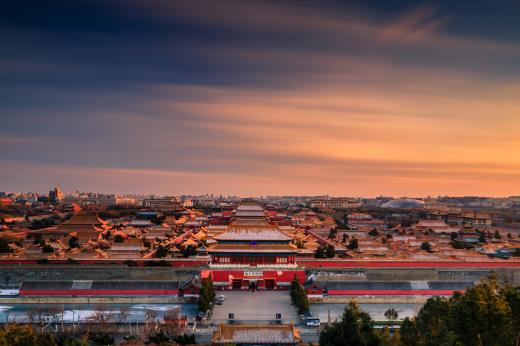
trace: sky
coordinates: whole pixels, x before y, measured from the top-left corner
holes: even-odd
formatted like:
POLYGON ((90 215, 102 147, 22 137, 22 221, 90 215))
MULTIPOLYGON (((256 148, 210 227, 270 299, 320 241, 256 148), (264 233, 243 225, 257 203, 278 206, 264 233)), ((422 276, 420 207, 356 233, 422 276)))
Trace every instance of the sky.
POLYGON ((421 1, 245 0, 151 0, 43 1, 7 0, 0 13, 0 191, 47 191, 57 184, 68 193, 76 190, 115 193, 276 195, 393 196, 478 195, 501 196, 520 195, 520 2, 513 0, 474 1, 470 0, 421 1))

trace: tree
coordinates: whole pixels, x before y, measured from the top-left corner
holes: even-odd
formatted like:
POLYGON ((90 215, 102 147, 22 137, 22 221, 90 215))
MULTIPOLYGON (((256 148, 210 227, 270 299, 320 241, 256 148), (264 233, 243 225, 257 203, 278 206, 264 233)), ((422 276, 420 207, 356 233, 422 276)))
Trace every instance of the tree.
POLYGON ((432 248, 430 243, 428 242, 422 242, 420 247, 420 251, 421 250, 429 252, 432 252, 432 248))
POLYGON ((325 256, 328 258, 332 258, 336 256, 335 250, 333 245, 328 245, 325 250, 325 256))
POLYGON ((160 258, 166 257, 168 255, 169 251, 170 250, 166 247, 162 245, 159 245, 156 250, 155 255, 155 257, 160 258))
POLYGON ((394 308, 390 308, 385 311, 384 316, 391 322, 397 320, 399 315, 397 310, 394 309, 394 308))
POLYGON ((369 235, 373 237, 377 237, 379 234, 379 233, 376 228, 371 229, 368 233, 369 235))
POLYGON ((495 276, 492 276, 485 281, 469 289, 463 294, 456 294, 450 299, 451 321, 448 319, 450 330, 454 332, 462 343, 466 345, 509 345, 519 331, 517 326, 515 331, 512 309, 504 295, 499 292, 495 276))
POLYGON ((1 239, 0 237, 0 253, 8 253, 12 252, 11 246, 10 248, 9 245, 9 241, 2 237, 1 239))
POLYGON ((214 288, 211 276, 201 280, 201 288, 199 294, 199 299, 198 303, 199 311, 206 313, 210 308, 215 298, 214 288))
POLYGON ((416 326, 418 333, 418 344, 426 346, 435 346, 444 344, 449 337, 449 328, 447 319, 449 315, 449 303, 447 299, 435 296, 427 300, 426 304, 420 310, 416 318, 416 326))
POLYGON ((162 330, 159 331, 159 332, 151 334, 149 338, 149 342, 150 344, 161 345, 169 345, 170 339, 167 335, 166 336, 162 330))
POLYGON ((400 332, 400 344, 403 346, 416 346, 417 344, 418 336, 417 329, 414 322, 408 317, 406 317, 403 321, 401 325, 400 332))
POLYGON ((381 339, 373 329, 372 326, 372 321, 369 315, 361 310, 355 302, 351 301, 346 307, 344 312, 340 321, 335 322, 328 326, 320 333, 319 344, 322 346, 336 346, 353 345, 376 346, 381 345, 381 339))
POLYGON ((117 243, 123 243, 125 239, 124 238, 121 234, 116 234, 114 237, 114 242, 117 243))
POLYGON ((456 240, 458 236, 457 232, 451 232, 450 239, 451 237, 451 241, 452 241, 456 240))
POLYGON ((481 231, 479 237, 479 242, 481 243, 485 243, 486 241, 486 235, 484 231, 481 231))
POLYGON ((350 250, 354 250, 358 248, 358 240, 356 238, 352 238, 349 242, 348 247, 350 250))
POLYGON ((501 236, 499 231, 497 230, 495 230, 494 234, 494 238, 497 239, 501 239, 501 236))
POLYGON ((52 253, 54 252, 54 248, 50 245, 46 244, 42 247, 42 252, 45 253, 52 253))
POLYGON ((377 334, 379 337, 381 346, 400 346, 401 342, 400 341, 400 335, 399 330, 393 330, 393 334, 389 328, 385 326, 385 327, 378 331, 377 334))
POLYGON ((13 324, 15 325, 7 325, 0 329, 0 345, 5 346, 56 346, 57 344, 53 336, 45 333, 39 334, 35 333, 32 327, 19 325, 13 324))
POLYGON ((309 302, 306 291, 299 281, 295 276, 291 283, 290 293, 291 297, 292 304, 295 305, 298 310, 298 313, 302 314, 309 311, 309 302))
POLYGON ((182 255, 186 258, 188 257, 195 256, 197 255, 197 251, 196 247, 192 245, 188 245, 188 246, 181 250, 182 255))
POLYGON ((318 246, 318 248, 316 250, 315 254, 315 258, 326 258, 325 250, 322 246, 318 246))
POLYGON ((506 288, 502 293, 507 301, 512 313, 512 318, 515 326, 519 329, 518 331, 520 334, 520 286, 514 288, 510 287, 506 288))
POLYGON ((437 297, 430 298, 422 308, 413 322, 414 327, 409 321, 404 322, 401 331, 401 337, 403 345, 418 345, 423 346, 446 345, 463 345, 467 346, 482 345, 490 346, 507 345, 513 345, 513 341, 519 331, 514 319, 513 310, 506 295, 498 289, 496 278, 492 276, 487 280, 469 289, 464 293, 455 293, 452 298, 448 299, 437 297), (417 343, 411 342, 415 332, 417 343))
POLYGON ((79 240, 76 236, 74 236, 70 238, 68 242, 70 248, 78 248, 80 247, 79 240))

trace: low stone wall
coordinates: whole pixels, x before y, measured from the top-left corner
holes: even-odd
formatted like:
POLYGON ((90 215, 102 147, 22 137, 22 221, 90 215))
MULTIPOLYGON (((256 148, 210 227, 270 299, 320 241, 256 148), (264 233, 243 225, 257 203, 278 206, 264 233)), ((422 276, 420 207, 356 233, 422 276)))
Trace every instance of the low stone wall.
POLYGON ((491 274, 495 273, 500 283, 505 283, 513 285, 520 285, 520 268, 318 268, 314 269, 306 269, 306 276, 314 275, 320 282, 333 281, 470 281, 477 282, 491 274))
POLYGON ((309 298, 309 303, 321 303, 319 304, 328 303, 334 304, 341 303, 349 303, 350 301, 354 301, 358 303, 419 303, 424 304, 429 297, 427 296, 373 296, 369 297, 363 296, 327 296, 329 297, 317 298, 309 298))
POLYGON ((197 303, 197 298, 188 298, 184 297, 182 298, 170 296, 166 296, 162 297, 16 297, 0 298, 0 304, 170 304, 193 303, 197 303))

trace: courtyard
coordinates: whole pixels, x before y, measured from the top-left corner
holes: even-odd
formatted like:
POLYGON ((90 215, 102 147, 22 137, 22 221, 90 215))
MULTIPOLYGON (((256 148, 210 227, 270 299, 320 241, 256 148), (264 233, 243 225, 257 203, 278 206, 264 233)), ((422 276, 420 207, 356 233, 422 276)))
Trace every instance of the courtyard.
POLYGON ((290 296, 288 291, 226 291, 217 293, 222 294, 226 297, 223 305, 215 305, 212 318, 214 323, 228 322, 230 312, 234 314, 234 319, 241 322, 267 322, 276 320, 276 314, 281 314, 281 320, 285 323, 299 323, 299 317, 293 305, 291 305, 290 296))

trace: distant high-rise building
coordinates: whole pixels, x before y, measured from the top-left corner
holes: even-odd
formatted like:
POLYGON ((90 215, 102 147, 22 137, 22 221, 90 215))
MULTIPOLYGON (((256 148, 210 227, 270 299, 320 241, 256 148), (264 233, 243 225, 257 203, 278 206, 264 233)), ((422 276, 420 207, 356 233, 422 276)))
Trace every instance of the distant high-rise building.
POLYGON ((57 203, 61 201, 64 197, 64 194, 61 189, 57 186, 54 189, 54 190, 49 191, 49 201, 52 203, 57 203))

